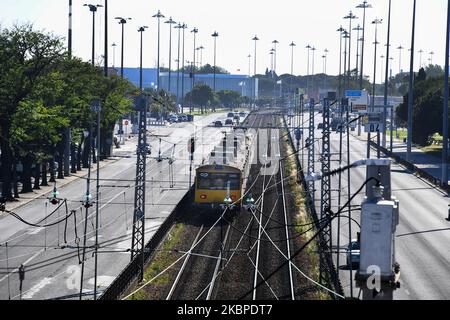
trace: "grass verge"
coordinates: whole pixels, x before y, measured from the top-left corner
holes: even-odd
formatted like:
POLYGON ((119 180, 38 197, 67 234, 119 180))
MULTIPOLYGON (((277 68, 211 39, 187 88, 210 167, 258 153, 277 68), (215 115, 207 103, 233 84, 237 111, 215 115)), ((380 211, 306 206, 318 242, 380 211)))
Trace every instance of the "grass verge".
MULTIPOLYGON (((315 228, 311 229, 313 221, 309 215, 307 210, 305 190, 303 189, 302 185, 298 183, 297 178, 299 174, 294 157, 288 157, 285 162, 285 178, 290 177, 287 181, 287 185, 291 192, 294 204, 294 208, 290 208, 295 210, 295 219, 294 224, 296 224, 295 231, 299 234, 303 234, 303 236, 297 239, 298 246, 303 245, 306 241, 314 236, 316 232, 315 228)), ((319 279, 320 269, 319 271, 320 259, 318 252, 318 241, 314 239, 305 249, 304 254, 300 254, 307 259, 309 266, 307 272, 303 270, 311 279, 319 279)), ((322 289, 318 288, 314 293, 312 298, 316 300, 330 300, 329 293, 322 289)), ((287 155, 288 154, 293 154, 294 151, 288 142, 284 142, 282 145, 287 155)), ((288 132, 283 132, 284 136, 288 132)))
MULTIPOLYGON (((176 261, 178 257, 172 250, 181 244, 182 235, 185 228, 184 224, 179 223, 174 225, 159 252, 155 256, 145 270, 143 283, 145 283, 156 276, 171 264, 176 261)), ((168 272, 166 272, 152 282, 152 286, 163 287, 169 284, 170 280, 170 276, 168 272)), ((145 288, 130 296, 129 300, 148 300, 152 298, 148 294, 149 290, 145 288)))

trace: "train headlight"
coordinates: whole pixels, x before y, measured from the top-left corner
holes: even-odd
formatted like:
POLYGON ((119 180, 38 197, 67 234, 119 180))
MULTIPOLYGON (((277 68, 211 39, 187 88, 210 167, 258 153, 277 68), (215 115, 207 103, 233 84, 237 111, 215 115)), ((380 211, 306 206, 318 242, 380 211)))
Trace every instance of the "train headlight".
POLYGON ((207 199, 207 195, 204 195, 204 194, 199 197, 203 200, 207 199))

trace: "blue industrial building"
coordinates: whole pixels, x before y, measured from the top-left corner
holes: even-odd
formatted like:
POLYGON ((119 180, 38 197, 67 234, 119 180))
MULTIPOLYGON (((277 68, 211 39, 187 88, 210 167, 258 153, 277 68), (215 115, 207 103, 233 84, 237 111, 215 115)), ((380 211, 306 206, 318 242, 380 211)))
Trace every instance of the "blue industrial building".
MULTIPOLYGON (((216 91, 227 90, 231 90, 239 92, 243 96, 251 97, 255 96, 258 97, 258 80, 244 75, 216 74, 216 91)), ((181 96, 183 88, 183 80, 184 82, 184 95, 192 90, 193 79, 189 73, 184 74, 180 73, 178 78, 178 73, 175 71, 171 73, 171 79, 170 92, 174 95, 181 96)), ((143 68, 143 88, 157 88, 157 68, 143 68)), ((124 77, 134 84, 135 86, 139 87, 139 77, 140 75, 139 68, 124 68, 124 77)), ((214 74, 194 74, 195 85, 202 84, 209 85, 212 89, 214 86, 214 74)), ((160 75, 161 89, 168 90, 169 78, 169 72, 161 72, 160 75)), ((121 70, 116 68, 116 69, 119 75, 121 70)))

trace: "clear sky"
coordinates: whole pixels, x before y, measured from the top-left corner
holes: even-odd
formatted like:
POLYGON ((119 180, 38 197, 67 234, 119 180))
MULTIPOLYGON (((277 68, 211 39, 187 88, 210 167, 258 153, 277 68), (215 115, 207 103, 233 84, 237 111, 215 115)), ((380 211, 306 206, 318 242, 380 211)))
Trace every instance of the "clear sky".
MULTIPOLYGON (((203 63, 213 63, 213 39, 210 35, 216 30, 220 35, 217 41, 217 64, 224 67, 232 73, 248 74, 248 54, 254 55, 254 45, 252 39, 256 34, 259 38, 257 52, 257 72, 262 73, 270 64, 270 51, 274 39, 278 40, 277 73, 290 73, 291 50, 289 45, 293 40, 297 45, 294 56, 294 74, 307 74, 307 43, 316 47, 315 58, 315 73, 323 72, 323 59, 324 49, 328 49, 327 74, 337 74, 339 69, 339 34, 336 30, 341 25, 348 30, 349 20, 342 19, 351 10, 360 18, 353 21, 353 27, 362 22, 362 9, 355 8, 362 0, 181 0, 109 0, 109 41, 118 45, 116 49, 116 66, 120 64, 120 44, 121 29, 113 17, 120 16, 134 18, 126 27, 125 66, 137 67, 139 63, 139 26, 146 25, 150 27, 144 34, 144 67, 156 66, 157 46, 157 20, 152 17, 159 9, 168 19, 171 15, 176 22, 185 22, 189 27, 188 31, 195 27, 199 29, 197 46, 204 45, 203 63)), ((3 27, 9 27, 14 23, 31 22, 38 28, 66 37, 68 25, 68 0, 1 0, 0 23, 3 27)), ((433 63, 443 65, 445 53, 446 0, 417 0, 416 43, 415 70, 419 67, 419 50, 424 49, 422 64, 428 63, 429 52, 434 51, 433 63)), ((399 52, 396 48, 401 44, 404 48, 402 56, 402 70, 409 70, 409 51, 411 40, 412 6, 414 0, 393 0, 391 37, 394 74, 399 71, 399 52)), ((373 76, 375 27, 370 23, 377 17, 383 19, 383 23, 379 25, 377 81, 381 80, 381 56, 386 54, 388 0, 370 0, 373 8, 367 10, 366 23, 365 74, 373 76)), ((74 54, 86 60, 90 59, 92 30, 91 13, 83 4, 87 1, 73 0, 73 40, 74 54)), ((99 57, 103 52, 104 10, 100 8, 97 15, 96 52, 99 57)), ((161 64, 168 67, 169 25, 161 24, 161 64)), ((186 60, 193 60, 193 38, 191 33, 186 31, 186 60)), ((172 60, 177 59, 177 31, 173 29, 172 60)), ((352 66, 356 66, 356 30, 352 37, 352 66)), ((108 60, 113 64, 113 51, 111 47, 108 60)), ((104 0, 92 0, 94 4, 104 4, 104 0)))

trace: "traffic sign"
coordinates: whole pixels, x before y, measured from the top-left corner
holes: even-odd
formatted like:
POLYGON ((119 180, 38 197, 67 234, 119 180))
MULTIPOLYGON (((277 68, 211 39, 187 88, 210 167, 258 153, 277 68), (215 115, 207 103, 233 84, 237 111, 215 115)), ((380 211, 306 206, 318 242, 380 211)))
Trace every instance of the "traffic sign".
POLYGON ((369 133, 378 132, 383 132, 384 130, 383 118, 383 114, 378 112, 374 113, 369 113, 366 115, 362 117, 362 123, 365 129, 365 132, 371 132, 369 133))
POLYGON ((126 126, 130 125, 129 124, 129 121, 127 120, 126 120, 122 123, 126 126))
POLYGON ((362 97, 363 91, 361 90, 346 90, 345 94, 347 98, 354 97, 362 97))

